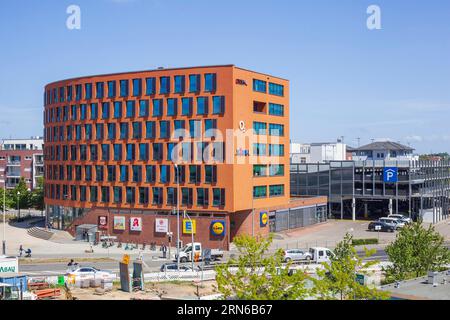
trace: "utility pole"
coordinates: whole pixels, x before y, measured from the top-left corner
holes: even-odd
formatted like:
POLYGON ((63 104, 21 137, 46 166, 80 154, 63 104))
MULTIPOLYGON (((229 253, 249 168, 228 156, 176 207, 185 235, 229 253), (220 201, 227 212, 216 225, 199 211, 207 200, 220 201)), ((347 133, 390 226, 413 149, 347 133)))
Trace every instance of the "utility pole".
POLYGON ((179 212, 180 207, 179 204, 179 198, 180 194, 179 190, 180 182, 179 167, 176 163, 174 166, 176 170, 177 180, 177 241, 176 245, 177 253, 177 269, 179 272, 180 256, 180 250, 179 246, 180 236, 180 231, 179 212))

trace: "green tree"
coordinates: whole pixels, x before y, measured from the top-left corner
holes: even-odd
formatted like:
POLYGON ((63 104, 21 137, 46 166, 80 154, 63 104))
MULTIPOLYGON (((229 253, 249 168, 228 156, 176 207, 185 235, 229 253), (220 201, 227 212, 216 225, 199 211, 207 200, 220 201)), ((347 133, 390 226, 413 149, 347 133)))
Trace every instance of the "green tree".
POLYGON ((32 207, 38 210, 43 210, 44 208, 44 190, 43 185, 44 185, 42 176, 37 179, 37 184, 35 189, 31 192, 30 202, 32 207))
POLYGON ((357 274, 368 275, 367 269, 379 261, 374 261, 364 262, 362 258, 368 258, 374 254, 374 250, 367 250, 365 247, 365 256, 361 258, 352 244, 352 236, 348 232, 344 238, 336 247, 330 263, 323 263, 323 269, 317 269, 317 277, 314 281, 314 288, 313 292, 318 299, 327 300, 355 300, 378 299, 388 299, 388 293, 379 290, 373 287, 361 284, 357 280, 357 274))
POLYGON ((24 178, 22 176, 17 186, 13 189, 7 191, 7 195, 10 199, 11 204, 11 208, 16 209, 18 208, 18 201, 20 204, 20 208, 23 209, 27 209, 31 207, 31 193, 28 189, 24 178), (20 195, 17 194, 20 192, 20 195))
POLYGON ((297 272, 290 275, 289 271, 290 263, 283 265, 283 255, 282 250, 278 250, 275 254, 268 254, 268 250, 272 242, 272 236, 265 238, 260 237, 256 238, 246 235, 236 237, 233 241, 237 248, 239 253, 237 259, 231 259, 225 264, 216 267, 218 291, 223 294, 225 299, 231 298, 242 300, 300 300, 306 298, 309 294, 309 290, 305 288, 305 283, 307 276, 301 272, 297 272))
POLYGON ((444 237, 437 233, 432 225, 427 228, 423 227, 421 221, 419 221, 406 226, 400 230, 394 242, 386 247, 386 252, 392 264, 384 269, 387 282, 391 282, 424 276, 429 271, 440 271, 446 264, 450 263, 450 250, 444 246, 444 237))

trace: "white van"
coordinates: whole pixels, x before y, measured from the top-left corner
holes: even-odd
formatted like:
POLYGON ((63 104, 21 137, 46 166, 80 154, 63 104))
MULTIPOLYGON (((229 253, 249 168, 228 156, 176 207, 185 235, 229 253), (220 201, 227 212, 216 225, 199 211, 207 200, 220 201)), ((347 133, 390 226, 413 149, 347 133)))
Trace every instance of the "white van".
POLYGON ((334 253, 330 249, 322 247, 314 247, 309 249, 309 251, 312 257, 312 261, 316 262, 317 263, 330 262, 332 257, 334 256, 334 253))

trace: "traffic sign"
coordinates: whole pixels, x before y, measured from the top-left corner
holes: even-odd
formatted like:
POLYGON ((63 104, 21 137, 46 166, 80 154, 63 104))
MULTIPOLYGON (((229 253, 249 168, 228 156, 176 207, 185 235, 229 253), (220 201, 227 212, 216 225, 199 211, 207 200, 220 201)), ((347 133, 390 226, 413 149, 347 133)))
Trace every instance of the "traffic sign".
POLYGON ((385 167, 383 171, 383 181, 386 183, 394 183, 398 182, 398 168, 396 167, 385 167))

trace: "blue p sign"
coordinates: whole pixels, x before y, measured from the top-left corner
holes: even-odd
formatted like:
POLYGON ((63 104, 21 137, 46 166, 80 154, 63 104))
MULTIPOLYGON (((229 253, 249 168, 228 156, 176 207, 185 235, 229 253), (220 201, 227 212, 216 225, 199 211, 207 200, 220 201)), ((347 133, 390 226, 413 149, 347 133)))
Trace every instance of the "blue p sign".
POLYGON ((394 183, 398 182, 398 168, 396 167, 385 167, 384 170, 383 179, 385 183, 394 183))

